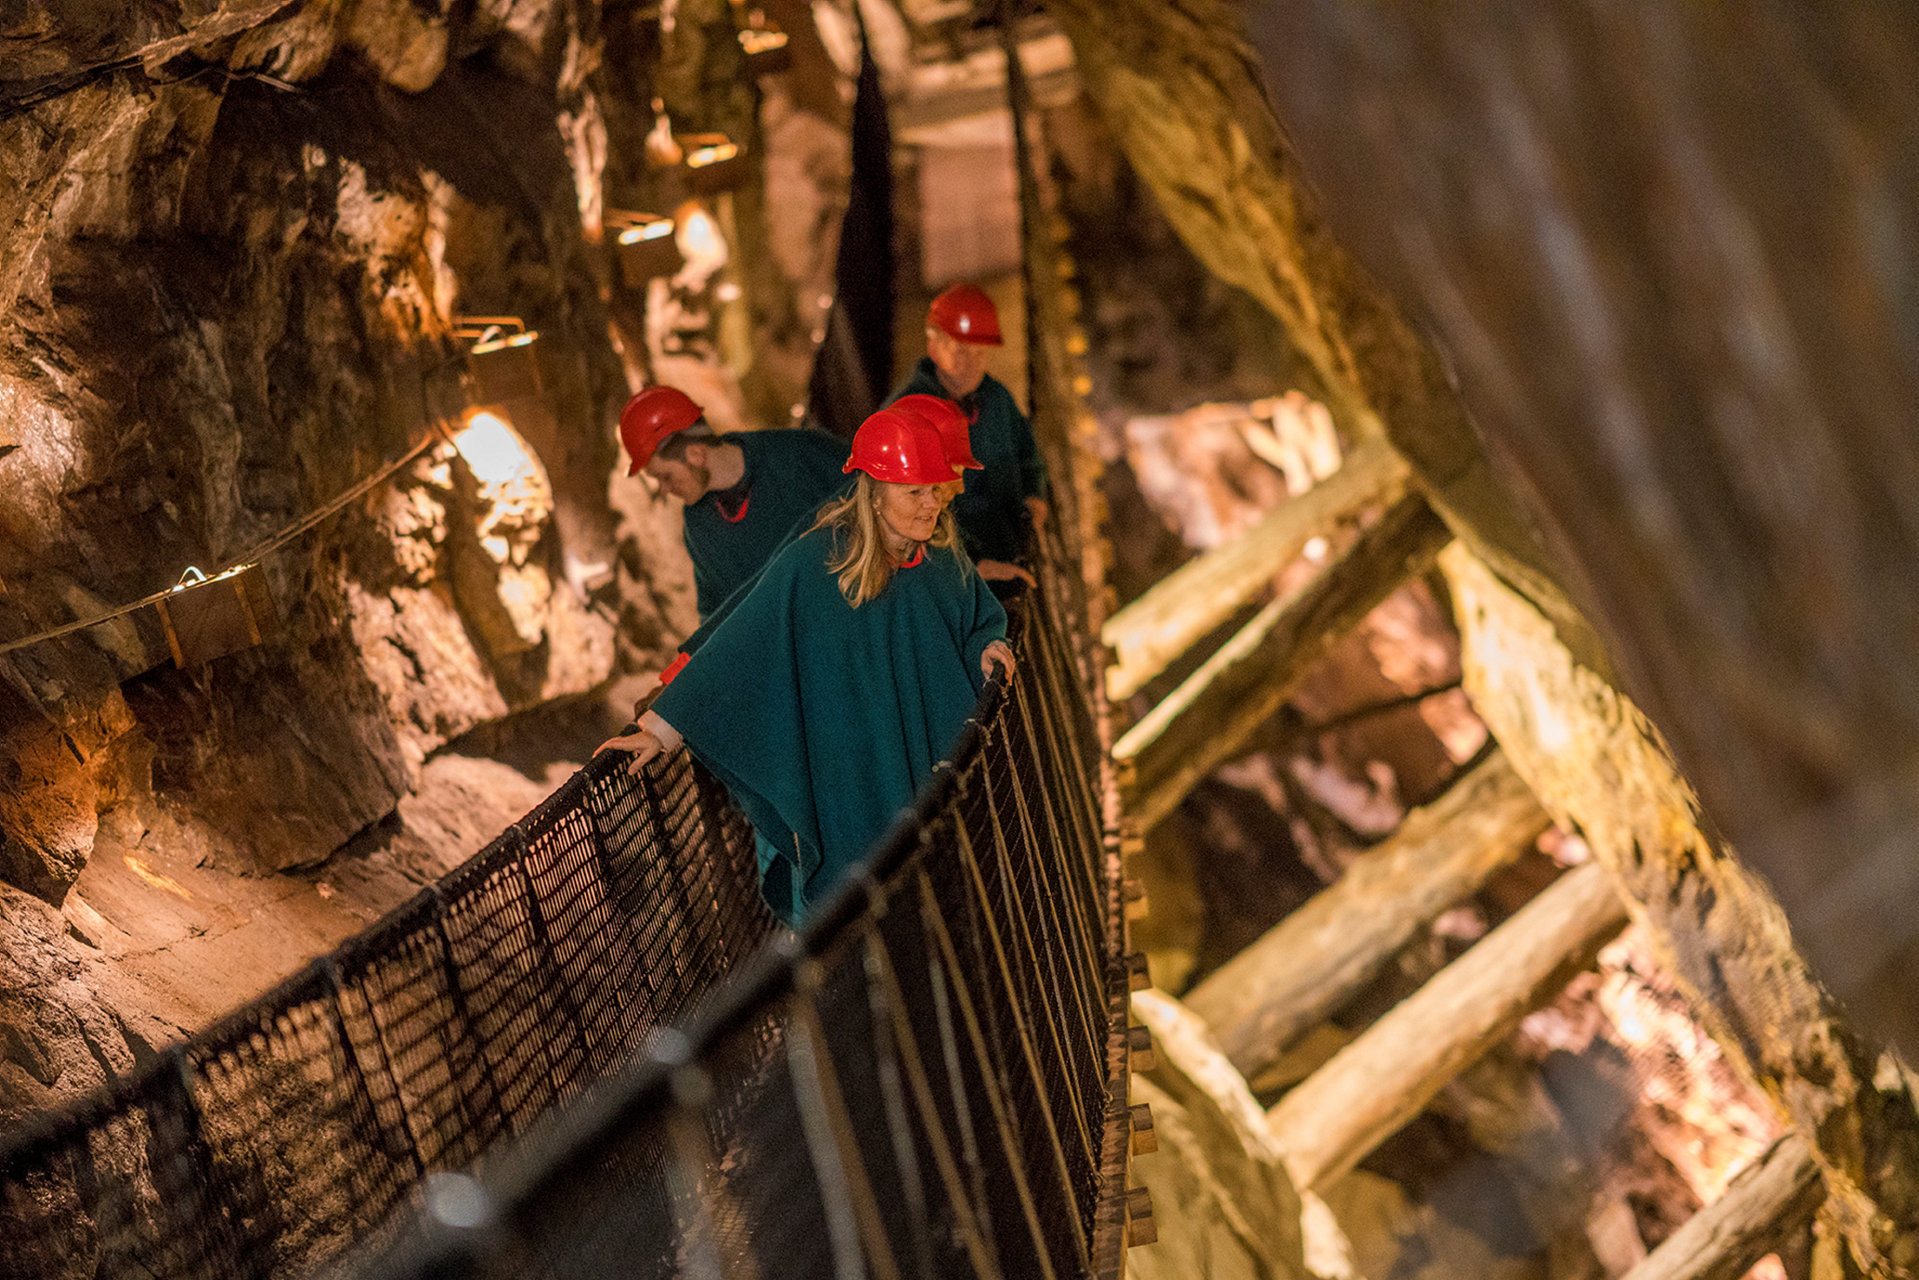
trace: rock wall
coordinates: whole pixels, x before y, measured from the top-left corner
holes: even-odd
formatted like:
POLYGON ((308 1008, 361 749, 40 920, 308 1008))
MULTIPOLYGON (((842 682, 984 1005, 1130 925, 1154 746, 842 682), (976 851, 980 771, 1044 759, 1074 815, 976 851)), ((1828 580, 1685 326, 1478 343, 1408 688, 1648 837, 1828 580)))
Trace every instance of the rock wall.
MULTIPOLYGON (((229 564, 406 451, 444 418, 456 435, 259 563, 274 620, 267 643, 178 671, 154 609, 0 656, 0 929, 18 940, 0 1025, 42 1029, 0 1041, 1 1112, 84 1088, 363 925, 480 836, 433 816, 461 805, 497 830, 541 794, 533 782, 435 758, 447 744, 526 710, 600 691, 616 673, 657 666, 694 619, 676 511, 625 477, 613 423, 631 387, 653 375, 648 292, 622 283, 600 238, 605 207, 671 211, 689 192, 645 155, 659 94, 679 131, 725 130, 748 147, 750 179, 714 208, 753 263, 737 308, 793 348, 797 302, 833 245, 832 167, 812 194, 814 235, 780 260, 768 255, 758 89, 744 73, 725 0, 677 5, 677 19, 578 0, 456 5, 387 0, 304 6, 231 0, 223 5, 44 6, 0 19, 0 446, 0 644, 170 586, 186 567, 229 564), (518 315, 535 331, 540 394, 486 406, 507 424, 463 424, 462 410, 487 398, 454 326, 461 315, 518 315), (54 1062, 79 1042, 58 1029, 94 1004, 137 1030, 67 1071, 54 1062), (234 965, 211 940, 257 934, 234 965)), ((757 397, 784 410, 804 383, 805 361, 789 349, 757 397)), ((835 125, 788 103, 780 126, 816 151, 832 149, 835 125)))
POLYGON ((1259 3, 1252 28, 1275 103, 1332 226, 1439 343, 1493 453, 1558 553, 1569 586, 1612 641, 1623 683, 1663 732, 1715 821, 1771 883, 1826 982, 1882 1037, 1919 1051, 1919 1006, 1908 981, 1919 945, 1908 903, 1919 880, 1909 821, 1919 749, 1915 479, 1919 270, 1909 248, 1919 237, 1919 116, 1908 88, 1919 71, 1919 16, 1900 6, 1850 6, 1838 14, 1627 11, 1586 3, 1496 17, 1259 3))
MULTIPOLYGON (((1828 754, 1781 792, 1743 806, 1729 784, 1708 790, 1764 846, 1763 865, 1793 894, 1832 846, 1800 804, 1808 777, 1823 777, 1836 829, 1879 851, 1883 887, 1905 838, 1878 824, 1898 810, 1900 738, 1851 743, 1870 690, 1900 705, 1882 670, 1863 651, 1903 634, 1901 593, 1853 596, 1838 613, 1798 592, 1812 562, 1842 546, 1860 552, 1821 580, 1850 589, 1868 571, 1891 577, 1897 488, 1861 459, 1911 451, 1861 416, 1904 374, 1885 342, 1905 330, 1841 232, 1910 154, 1909 110, 1887 92, 1913 43, 1904 27, 1871 14, 1816 34, 1783 18, 1753 58, 1779 75, 1755 73, 1723 20, 1701 16, 1667 30, 1678 51, 1628 113, 1596 85, 1634 75, 1662 38, 1580 12, 1525 29, 1460 32, 1449 15, 1262 4, 1258 62, 1239 6, 1220 0, 1114 6, 1063 0, 1048 7, 1074 41, 1082 82, 1134 168, 1195 255, 1274 312, 1345 430, 1384 432, 1413 463, 1437 508, 1498 579, 1518 590, 1570 661, 1621 705, 1609 652, 1570 601, 1599 601, 1631 661, 1660 667, 1664 702, 1701 762, 1738 732, 1740 768, 1828 754), (1720 360, 1752 296, 1718 268, 1741 242, 1733 229, 1742 208, 1764 235, 1746 247, 1781 265, 1802 177, 1782 171, 1727 202, 1713 254, 1672 253, 1662 215, 1690 229, 1711 204, 1626 163, 1666 123, 1673 146, 1710 140, 1726 163, 1776 161, 1775 149, 1741 150, 1735 104, 1745 101, 1821 167, 1803 176, 1858 197, 1829 207, 1816 261, 1858 285, 1838 315, 1818 273, 1783 271, 1779 288, 1860 341, 1772 345, 1820 359, 1834 389, 1854 381, 1826 357, 1866 361, 1837 430, 1797 498, 1775 461, 1801 452, 1760 447, 1725 472, 1723 514, 1779 538, 1756 555, 1745 538, 1684 520, 1691 472, 1725 455, 1696 428, 1716 411, 1732 431, 1753 366, 1720 360), (1501 446, 1498 471, 1471 427, 1449 368, 1334 236, 1337 230, 1375 258, 1430 332, 1441 333, 1501 446), (1771 646, 1792 639, 1800 658, 1826 653, 1838 664, 1820 695, 1798 690, 1786 716, 1755 683, 1757 671, 1811 677, 1771 646), (1691 377, 1694 413, 1608 420, 1639 368, 1654 389, 1691 377), (1621 345, 1621 361, 1601 361, 1577 322, 1583 299, 1606 305, 1611 335, 1666 333, 1666 346, 1621 345), (1663 511, 1678 564, 1663 568, 1640 513, 1663 511), (1591 290, 1553 275, 1566 256, 1605 264, 1591 290), (1724 82, 1705 103, 1686 98, 1686 59, 1724 82), (1733 593, 1705 586, 1715 555, 1741 564, 1733 593), (1827 483, 1833 458, 1874 479, 1867 489, 1827 483), (1695 326, 1671 333, 1669 305, 1690 288, 1695 326), (1767 85, 1792 84, 1804 122, 1787 121, 1767 85), (1322 207, 1298 161, 1303 152, 1334 203, 1322 207), (1860 539, 1872 511, 1888 522, 1882 546, 1860 539), (1776 861, 1780 839, 1801 842, 1797 870, 1776 861), (1674 589, 1631 595, 1639 572, 1674 589), (1842 93, 1835 76, 1858 60, 1858 86, 1842 93), (1625 190, 1630 226, 1608 228, 1625 190), (1661 289, 1632 287, 1641 260, 1661 289), (1293 130, 1284 132, 1268 105, 1268 85, 1293 130), (1536 344, 1549 326, 1557 343, 1545 359, 1536 344), (1716 639, 1674 639, 1699 623, 1716 639), (1842 759, 1859 764, 1863 786, 1846 779, 1842 759), (1687 580, 1699 608, 1674 605, 1687 580), (1790 579, 1758 582, 1777 563, 1790 579), (1786 820, 1768 832, 1758 813, 1786 820)), ((1708 1024, 1798 1122, 1817 1127, 1852 1198, 1841 1227, 1860 1265, 1894 1267, 1914 1161, 1911 1099, 1871 1046, 1820 993, 1763 886, 1746 876, 1742 907, 1712 909, 1727 849, 1660 817, 1678 811, 1655 797, 1605 795, 1616 811, 1632 810, 1630 890, 1708 1024), (1785 1021, 1773 1033, 1805 1044, 1747 1052, 1766 1010, 1785 1021)), ((1883 1014, 1902 1000, 1847 955, 1837 906, 1823 916, 1839 949, 1820 960, 1883 1014)), ((1876 944, 1897 947, 1906 894, 1893 889, 1851 904, 1876 944)), ((1603 787, 1637 767, 1608 739, 1585 758, 1587 783, 1603 787)), ((1881 199, 1886 227, 1904 226, 1905 202, 1881 199)), ((1731 766, 1713 761, 1709 775, 1731 784, 1731 766)), ((1884 281, 1910 275, 1888 259, 1884 281)))

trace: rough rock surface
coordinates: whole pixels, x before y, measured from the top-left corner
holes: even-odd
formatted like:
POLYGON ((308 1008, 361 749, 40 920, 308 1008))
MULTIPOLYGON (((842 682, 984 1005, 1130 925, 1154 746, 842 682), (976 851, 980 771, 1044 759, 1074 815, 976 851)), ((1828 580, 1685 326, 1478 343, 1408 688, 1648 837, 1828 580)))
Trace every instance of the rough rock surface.
MULTIPOLYGON (((1469 427, 1446 366, 1333 238, 1263 91, 1238 6, 1222 0, 1115 6, 1068 0, 1048 7, 1073 39, 1086 92, 1192 252, 1279 317, 1343 427, 1383 430, 1415 465, 1438 510, 1527 605, 1617 723, 1651 741, 1642 717, 1621 721, 1611 660, 1568 599, 1599 600, 1638 663, 1655 664, 1662 700, 1722 798, 1771 759, 1787 785, 1722 813, 1759 839, 1801 842, 1804 874, 1818 880, 1822 848, 1884 850, 1885 883, 1903 883, 1909 762, 1895 764, 1910 718, 1909 653, 1879 663, 1865 650, 1905 634, 1902 591, 1831 596, 1832 585, 1894 579, 1908 487, 1893 482, 1913 452, 1890 426, 1910 363, 1889 354, 1911 327, 1878 282, 1911 274, 1866 268, 1855 210, 1871 207, 1898 226, 1910 216, 1889 175, 1910 162, 1910 102, 1892 89, 1915 46, 1907 23, 1876 12, 1815 32, 1783 17, 1768 41, 1743 40, 1717 15, 1650 28, 1562 10, 1525 32, 1462 31, 1439 14, 1343 17, 1327 6, 1252 6, 1289 36, 1262 45, 1299 145, 1319 148, 1315 179, 1335 183, 1342 216, 1468 372, 1533 484, 1514 498, 1469 427), (1777 125, 1797 150, 1750 149, 1751 121, 1788 111, 1779 83, 1821 104, 1777 125), (1673 56, 1647 84, 1619 94, 1596 86, 1654 49, 1673 56), (1693 521, 1690 475, 1711 468, 1719 514, 1693 521), (1831 813, 1833 832, 1803 804, 1809 778, 1850 801, 1831 813), (1559 526, 1585 511, 1584 539, 1559 536, 1550 558, 1527 511, 1559 526), (1786 715, 1763 685, 1769 671, 1800 679, 1786 715), (1808 223, 1801 197, 1827 189, 1845 197, 1808 223), (1708 160, 1704 170, 1637 140, 1644 133, 1708 160), (1559 269, 1576 244, 1590 277, 1570 288, 1559 269), (1826 374, 1814 384, 1772 375, 1801 359, 1826 374), (1745 554, 1753 530, 1767 530, 1780 556, 1745 554), (1680 182, 1680 175, 1745 173, 1733 186, 1680 182), (1730 592, 1710 567, 1723 558, 1744 566, 1730 592), (1475 181, 1461 185, 1433 157, 1455 154, 1475 181), (1689 648, 1671 637, 1714 618, 1708 638, 1689 648), (1834 765, 1859 761, 1870 782, 1854 789, 1834 765), (1631 575, 1645 570, 1674 590, 1636 592, 1631 575), (1746 733, 1738 752, 1712 760, 1729 728, 1746 733), (1819 228, 1815 259, 1797 254, 1795 236, 1819 228), (1785 494, 1803 473, 1827 501, 1785 494), (1542 325, 1555 335, 1557 359, 1537 358, 1542 325), (1594 315, 1624 344, 1594 346, 1594 315), (1567 565, 1599 565, 1604 594, 1567 565), (1742 448, 1772 425, 1782 447, 1742 448), (1812 260, 1858 287, 1832 291, 1812 260), (1673 332, 1672 300, 1688 299, 1684 332, 1673 332), (1681 553, 1671 573, 1660 568, 1655 543, 1681 553), (1755 367, 1759 349, 1792 353, 1786 362, 1755 367), (1648 402, 1620 399, 1641 371, 1648 402), (1830 406, 1801 393, 1816 385, 1841 394, 1830 406), (1791 170, 1790 154, 1812 159, 1817 178, 1791 170), (1761 811, 1793 818, 1767 832, 1761 811), (1807 674, 1829 659, 1833 681, 1807 674)), ((1850 1196, 1840 1228, 1861 1260, 1883 1259, 1909 1216, 1918 1150, 1901 1075, 1856 1038, 1790 949, 1777 908, 1702 827, 1695 802, 1625 787, 1617 763, 1595 759, 1584 783, 1634 837, 1611 852, 1702 1017, 1801 1122, 1815 1126, 1850 1196)), ((1830 966, 1888 1009, 1909 996, 1853 968, 1838 924, 1830 966)), ((1910 895, 1893 890, 1870 902, 1898 913, 1910 895)), ((1881 917, 1879 941, 1897 940, 1906 925, 1881 917)))
POLYGON ((1919 438, 1915 240, 1919 238, 1918 13, 1906 6, 1847 6, 1837 10, 1618 9, 1602 3, 1535 7, 1494 15, 1380 6, 1363 10, 1266 2, 1248 6, 1252 49, 1327 222, 1443 348, 1479 431, 1569 572, 1562 579, 1605 633, 1625 687, 1667 738, 1714 822, 1769 881, 1824 980, 1879 1037, 1919 1053, 1919 933, 1909 904, 1919 886, 1911 815, 1919 777, 1919 575, 1919 438))
POLYGON ((1201 1276, 1254 1280, 1305 1280, 1300 1203, 1266 1134, 1261 1110, 1235 1069, 1211 1042, 1202 1023, 1170 997, 1150 990, 1132 996, 1133 1012, 1153 1033, 1158 1061, 1152 1071, 1134 1079, 1131 1102, 1151 1104, 1159 1151, 1134 1159, 1134 1177, 1152 1192, 1158 1243, 1129 1252, 1126 1273, 1135 1280, 1201 1276))
MULTIPOLYGON (((632 384, 649 379, 646 292, 622 286, 599 242, 602 208, 673 209, 683 190, 643 158, 662 58, 677 125, 752 135, 759 94, 739 73, 731 5, 682 5, 677 36, 639 9, 568 0, 450 6, 391 0, 299 5, 229 0, 217 5, 45 5, 0 17, 0 545, 0 643, 136 598, 247 553, 479 402, 509 425, 504 436, 459 433, 260 562, 276 625, 266 644, 177 671, 153 609, 0 657, 0 924, 10 974, 0 994, 5 1115, 88 1088, 364 927, 530 809, 558 777, 446 754, 450 742, 605 687, 618 671, 656 670, 692 622, 692 585, 674 508, 624 476, 612 423, 632 384), (485 391, 453 325, 473 315, 518 315, 537 332, 538 398, 485 391)), ((807 249, 832 244, 830 191, 770 281, 747 277, 747 305, 820 274, 807 249)), ((768 235, 756 176, 731 201, 730 231, 760 244, 768 235)), ((833 144, 789 117, 783 123, 814 154, 833 144)))
POLYGON ((1867 1266, 1913 1268, 1919 1246, 1919 1118, 1905 1078, 1889 1057, 1859 1039, 1812 975, 1772 894, 1703 823, 1695 795, 1677 771, 1660 737, 1633 704, 1571 656, 1543 615, 1471 555, 1456 547, 1441 556, 1463 633, 1467 689, 1511 760, 1555 819, 1582 837, 1596 856, 1619 877, 1663 962, 1736 1067, 1765 1091, 1798 1129, 1816 1138, 1830 1193, 1825 1207, 1867 1266))

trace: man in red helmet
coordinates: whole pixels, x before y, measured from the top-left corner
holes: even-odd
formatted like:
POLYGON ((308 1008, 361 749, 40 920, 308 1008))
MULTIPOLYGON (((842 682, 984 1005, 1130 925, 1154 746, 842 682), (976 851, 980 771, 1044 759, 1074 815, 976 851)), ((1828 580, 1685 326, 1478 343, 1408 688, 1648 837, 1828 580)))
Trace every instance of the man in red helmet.
POLYGON ((739 432, 721 436, 704 420, 702 408, 676 388, 654 385, 633 396, 620 416, 621 437, 631 460, 629 476, 644 471, 651 482, 684 505, 683 538, 694 567, 698 611, 704 619, 761 569, 792 531, 846 485, 841 470, 849 453, 845 443, 825 433, 805 428, 739 432))
POLYGON ((971 450, 983 469, 965 477, 964 489, 952 501, 952 510, 966 548, 986 579, 1002 581, 1028 577, 1014 563, 1022 554, 1027 526, 1046 520, 1045 469, 1028 422, 1006 387, 985 371, 991 348, 1003 343, 996 307, 983 290, 971 283, 953 284, 934 299, 927 317, 927 355, 891 400, 921 393, 954 401, 972 419, 969 435, 971 450))

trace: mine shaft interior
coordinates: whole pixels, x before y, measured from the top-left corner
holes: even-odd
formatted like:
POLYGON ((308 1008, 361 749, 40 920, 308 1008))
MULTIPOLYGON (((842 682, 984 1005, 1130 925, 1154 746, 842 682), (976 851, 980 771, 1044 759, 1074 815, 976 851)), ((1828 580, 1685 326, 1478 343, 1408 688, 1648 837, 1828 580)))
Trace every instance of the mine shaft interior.
MULTIPOLYGON (((1259 1277, 1268 1280, 1822 1280, 1919 1275, 1919 927, 1919 504, 1919 18, 1891 5, 1814 12, 1589 4, 1479 11, 1244 0, 230 0, 220 5, 105 2, 0 12, 0 1153, 0 1274, 93 1276, 489 1274, 1259 1277), (997 628, 965 640, 967 706, 837 893, 802 899, 806 839, 779 840, 698 728, 649 730, 669 694, 857 661, 789 640, 771 585, 828 505, 809 496, 723 592, 704 548, 792 483, 767 440, 836 449, 819 493, 933 489, 861 443, 900 392, 932 389, 981 450, 989 418, 1023 441, 1018 549, 919 534, 886 564, 895 599, 942 554, 997 628)), ((839 741, 766 702, 721 725, 731 738, 839 741)))

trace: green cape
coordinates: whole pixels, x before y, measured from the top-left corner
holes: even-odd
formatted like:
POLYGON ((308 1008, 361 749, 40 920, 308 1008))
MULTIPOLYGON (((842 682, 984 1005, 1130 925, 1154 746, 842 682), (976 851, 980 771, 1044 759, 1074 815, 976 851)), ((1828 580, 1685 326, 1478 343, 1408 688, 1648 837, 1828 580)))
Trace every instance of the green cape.
POLYGON ((986 682, 979 665, 985 647, 1005 635, 1006 615, 974 570, 952 549, 926 548, 921 562, 899 570, 881 596, 854 610, 825 565, 832 557, 837 531, 819 528, 798 539, 779 554, 652 706, 706 766, 724 782, 763 838, 779 851, 779 860, 763 870, 765 897, 785 919, 796 920, 827 895, 872 848, 954 745, 986 682))

